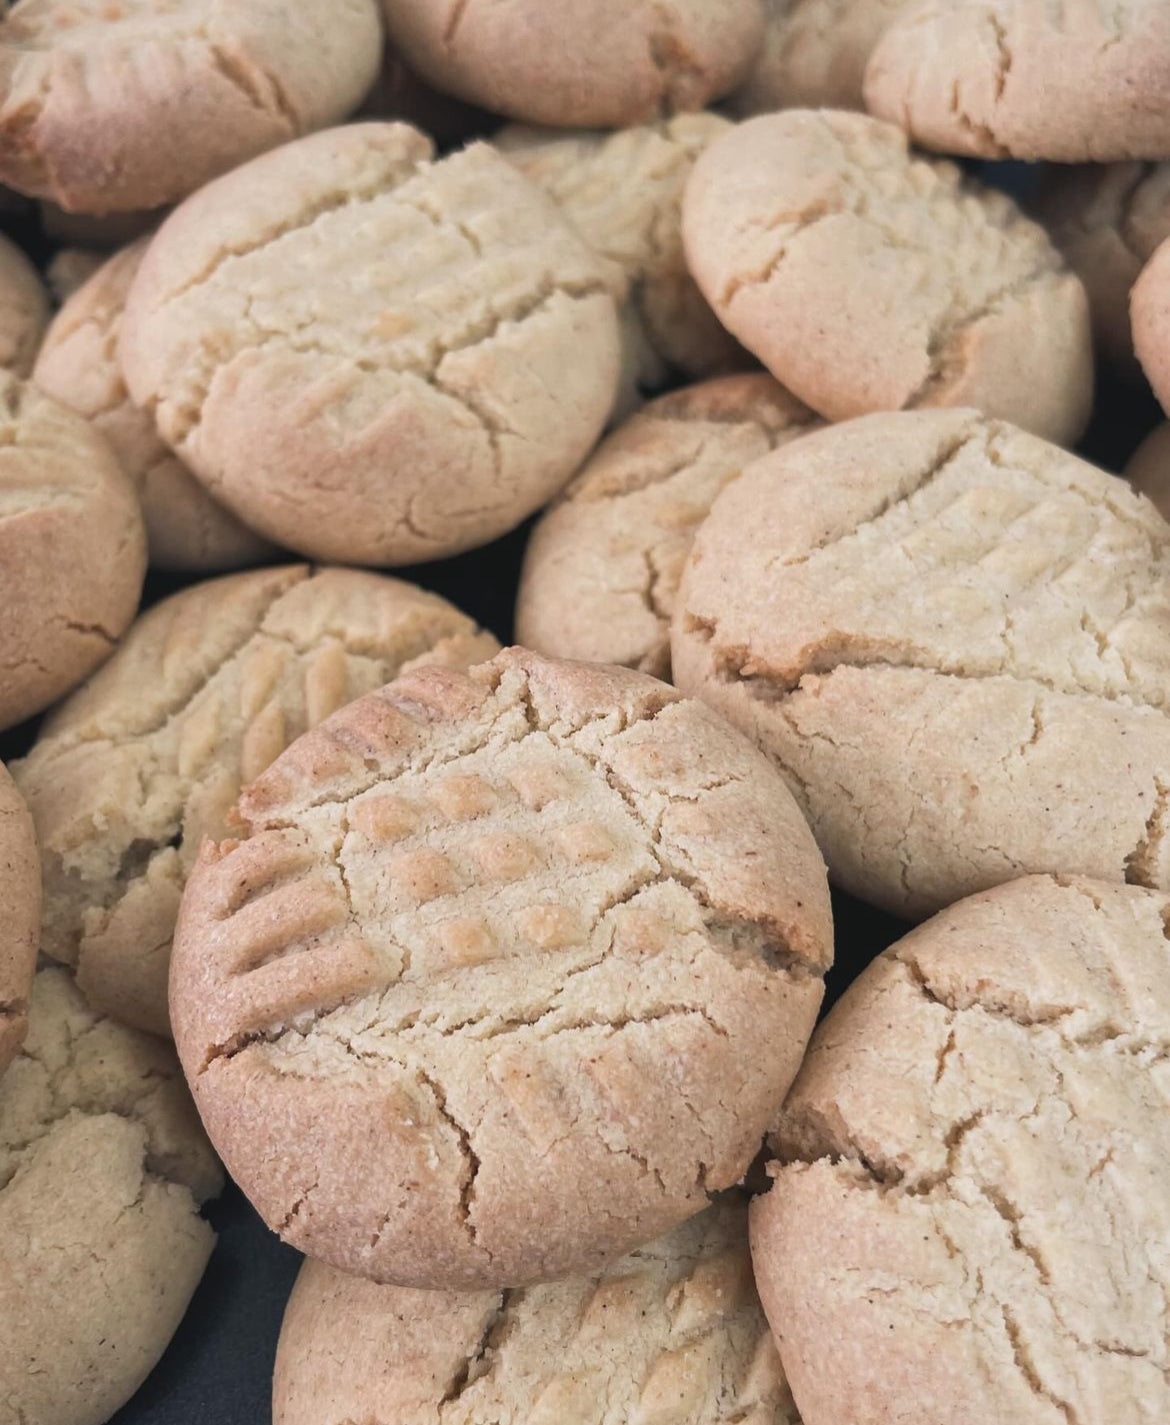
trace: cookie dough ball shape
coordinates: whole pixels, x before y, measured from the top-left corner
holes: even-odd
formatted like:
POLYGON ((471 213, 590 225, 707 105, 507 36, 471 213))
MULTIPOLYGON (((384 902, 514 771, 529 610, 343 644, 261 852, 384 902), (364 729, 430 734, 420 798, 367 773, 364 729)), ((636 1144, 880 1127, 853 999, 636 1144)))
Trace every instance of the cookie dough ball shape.
POLYGON ((772 752, 796 790, 836 880, 849 891, 905 917, 921 917, 972 892, 1030 871, 1069 871, 1170 889, 1170 844, 1163 835, 1170 781, 1170 526, 1121 480, 1008 425, 960 410, 871 416, 812 434, 760 460, 719 496, 697 536, 677 602, 671 641, 675 682, 703 698, 772 752))
POLYGON ((41 970, 34 985, 27 1041, 0 1084, 0 1377, 0 1420, 40 1425, 103 1425, 140 1385, 171 1339, 206 1265, 215 1238, 198 1206, 219 1191, 222 1174, 204 1138, 172 1051, 158 1040, 123 1028, 91 1011, 63 969, 41 970))
POLYGON ((168 205, 251 156, 339 120, 355 108, 375 78, 382 53, 376 0, 237 0, 225 5, 212 0, 125 0, 114 6, 99 0, 26 0, 0 22, 0 181, 71 210, 98 214, 168 205))
POLYGON ((5 238, 0 237, 0 368, 25 378, 31 370, 36 353, 49 318, 49 303, 46 289, 33 265, 19 248, 5 238))
POLYGON ((1124 471, 1125 476, 1139 493, 1149 498, 1165 519, 1170 513, 1170 421, 1157 427, 1142 443, 1131 457, 1124 471))
POLYGON ((40 868, 32 819, 7 770, 0 763, 0 903, 4 908, 4 924, 0 936, 0 1076, 24 1040, 27 1024, 29 994, 35 969, 40 921, 41 891, 40 868))
POLYGON ((765 757, 707 709, 642 674, 509 651, 465 676, 424 668, 353 704, 296 744, 242 795, 238 839, 205 845, 183 898, 170 983, 178 1050, 212 1140, 264 1219, 289 1242, 341 1270, 426 1289, 526 1284, 601 1267, 694 1214, 746 1171, 798 1065, 821 999, 832 934, 823 863, 798 809, 765 757))
POLYGON ((1131 315, 1135 348, 1145 374, 1164 410, 1170 415, 1170 238, 1160 245, 1142 271, 1131 295, 1131 315))
POLYGON ((994 1420, 1032 1425, 1072 1419, 1083 1425, 1154 1425, 1170 1412, 1165 1306, 1170 1208, 1170 1122, 1165 1111, 1170 1023, 1166 896, 1143 889, 1039 877, 1022 879, 957 904, 885 952, 853 985, 819 1030, 778 1124, 776 1184, 752 1206, 752 1250, 757 1279, 805 1425, 883 1425, 889 1421, 955 1425, 994 1420))

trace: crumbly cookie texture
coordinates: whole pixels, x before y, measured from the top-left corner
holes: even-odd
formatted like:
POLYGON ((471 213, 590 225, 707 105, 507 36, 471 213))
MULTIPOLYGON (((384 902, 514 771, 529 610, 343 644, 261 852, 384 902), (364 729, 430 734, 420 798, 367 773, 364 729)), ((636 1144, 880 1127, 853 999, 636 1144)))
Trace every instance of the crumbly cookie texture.
POLYGON ((23 1041, 27 1027, 29 994, 35 969, 40 919, 41 895, 40 868, 32 819, 6 768, 0 762, 0 903, 4 908, 4 924, 0 939, 0 1075, 11 1061, 23 1041))
POLYGON ((670 680, 669 632, 680 576, 695 533, 719 492, 756 458, 819 425, 814 416, 770 377, 761 373, 724 377, 684 389, 652 402, 609 437, 534 529, 526 553, 516 608, 517 641, 547 655, 624 665, 670 680))
POLYGON ((178 1050, 213 1142, 266 1221, 288 1241, 344 1271, 425 1289, 516 1286, 594 1270, 693 1215, 747 1170, 797 1068, 819 1006, 832 937, 824 867, 807 826, 768 760, 711 712, 652 679, 627 670, 551 661, 514 649, 467 675, 424 668, 353 704, 293 746, 240 799, 240 839, 205 844, 183 897, 170 984, 178 1050))
POLYGON ((146 566, 145 531, 133 488, 106 441, 88 423, 35 388, 0 371, 0 619, 0 729, 7 728, 43 709, 78 683, 107 658, 136 611, 146 566))
POLYGON ((1158 1425, 1170 1411, 1165 1297, 1170 1289, 1170 1124, 1166 1112, 1170 1018, 1167 896, 1142 889, 1039 877, 1023 879, 959 903, 894 946, 859 978, 819 1030, 778 1125, 774 1187, 752 1206, 752 1251, 759 1288, 806 1421, 882 1425, 897 1417, 953 1425, 1005 1420, 1024 1425, 1158 1425))
POLYGON ((953 164, 913 157, 900 130, 862 115, 829 111, 792 110, 747 121, 710 145, 695 163, 684 200, 684 239, 691 271, 723 323, 799 398, 830 419, 908 407, 973 405, 1060 443, 1071 444, 1083 430, 1092 401, 1092 355, 1087 298, 1040 226, 1024 218, 1010 198, 966 178, 953 164))
POLYGON ((1044 159, 1070 163, 1166 158, 1170 153, 1170 6, 1145 0, 1064 0, 1055 10, 1048 0, 981 0, 955 5, 945 0, 929 0, 906 8, 888 26, 871 54, 864 81, 864 97, 869 111, 902 125, 918 144, 947 153, 993 158, 1044 159))
POLYGON ((150 563, 173 570, 212 572, 256 563, 271 552, 271 547, 216 501, 158 436, 152 417, 134 404, 123 380, 118 350, 125 301, 146 250, 145 238, 110 258, 67 301, 48 329, 32 377, 46 393, 90 420, 107 439, 138 490, 146 523, 150 563))
POLYGON ((677 603, 672 639, 674 679, 752 735, 778 760, 806 811, 834 877, 851 892, 904 916, 921 917, 974 891, 1031 871, 1076 871, 1106 879, 1170 888, 1170 526, 1122 481, 1019 430, 969 411, 870 416, 817 433, 761 459, 720 495, 697 535, 677 603))
POLYGON ((1142 271, 1131 295, 1131 316, 1135 348, 1144 372, 1164 410, 1170 415, 1170 237, 1159 246, 1142 271))
POLYGON ((628 1425, 628 1421, 756 1425, 799 1425, 796 1411, 751 1276, 745 1202, 726 1197, 674 1231, 631 1252, 598 1275, 500 1291, 430 1292, 380 1285, 306 1260, 286 1308, 276 1360, 273 1407, 274 1425, 340 1425, 344 1421, 376 1420, 385 1425, 487 1425, 520 1419, 531 1425, 628 1425))
POLYGON ((0 1084, 0 1377, 0 1420, 9 1425, 102 1425, 133 1393, 155 1364, 177 1326, 204 1269, 215 1239, 197 1208, 221 1189, 221 1172, 200 1128, 172 1051, 159 1041, 117 1025, 88 1008, 67 972, 53 967, 38 973, 33 990, 28 1038, 0 1084))
POLYGON ((66 209, 97 214, 169 204, 251 156, 342 118, 356 106, 375 78, 381 51, 377 0, 300 0, 292 8, 280 0, 118 0, 26 0, 0 20, 0 179, 22 192, 53 200, 66 209))
POLYGON ((602 264, 547 196, 483 143, 432 163, 430 140, 404 124, 359 124, 311 136, 242 167, 195 194, 164 224, 139 269, 125 311, 120 355, 135 402, 151 411, 162 436, 217 497, 260 533, 312 557, 378 565, 434 558, 486 541, 513 526, 563 486, 598 437, 612 408, 619 368, 618 327, 602 264))
POLYGON ((0 237, 0 368, 20 377, 28 377, 49 318, 48 294, 36 270, 20 248, 6 238, 0 237))
POLYGON ((50 717, 32 752, 13 769, 36 822, 43 866, 45 901, 42 947, 48 955, 76 967, 80 985, 93 1004, 124 1021, 159 1034, 168 1033, 167 980, 172 932, 186 875, 204 837, 226 835, 226 817, 242 786, 260 774, 289 743, 343 705, 421 661, 462 668, 491 656, 499 644, 446 601, 400 581, 361 571, 285 566, 197 584, 157 605, 139 619, 110 663, 50 717))
POLYGON ((1170 421, 1155 428, 1132 455, 1124 471, 1125 476, 1137 491, 1149 498, 1165 519, 1170 515, 1170 421))

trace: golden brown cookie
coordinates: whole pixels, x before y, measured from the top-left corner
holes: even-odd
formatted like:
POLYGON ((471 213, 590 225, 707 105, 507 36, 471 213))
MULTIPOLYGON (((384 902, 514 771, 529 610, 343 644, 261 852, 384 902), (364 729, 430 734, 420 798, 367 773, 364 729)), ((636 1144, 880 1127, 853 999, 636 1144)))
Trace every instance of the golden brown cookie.
POLYGON ((0 904, 4 909, 4 924, 0 942, 0 1076, 22 1044, 27 1027, 29 994, 35 969, 40 924, 41 880, 37 846, 31 817, 7 770, 0 762, 0 904))
POLYGON ((17 245, 0 236, 0 368, 20 377, 28 377, 49 318, 49 302, 45 287, 33 265, 17 245))

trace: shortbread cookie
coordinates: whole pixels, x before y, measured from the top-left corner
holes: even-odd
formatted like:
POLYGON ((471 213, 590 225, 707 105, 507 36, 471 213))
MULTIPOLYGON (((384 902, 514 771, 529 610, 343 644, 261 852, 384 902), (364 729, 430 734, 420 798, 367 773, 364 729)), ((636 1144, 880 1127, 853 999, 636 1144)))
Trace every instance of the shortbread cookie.
POLYGON ((29 374, 49 317, 49 304, 47 292, 35 268, 19 247, 0 236, 0 367, 22 378, 29 374))
POLYGON ((29 385, 0 372, 0 623, 0 729, 7 728, 48 706, 105 660, 136 611, 146 566, 145 532, 133 488, 106 441, 86 421, 29 385))
POLYGON ((92 213, 151 208, 174 201, 255 154, 341 119, 356 106, 375 78, 382 50, 376 0, 232 0, 231 5, 209 0, 25 0, 0 22, 0 178, 20 191, 53 200, 65 209, 92 213))
POLYGON ((436 87, 489 110, 528 122, 566 127, 621 127, 700 108, 735 88, 749 70, 763 36, 763 0, 726 0, 714 7, 706 0, 508 0, 502 4, 468 4, 466 0, 381 0, 390 37, 414 69, 436 87))
POLYGON ((27 1041, 0 1084, 0 1421, 5 1425, 103 1425, 140 1385, 167 1345, 202 1274, 215 1239, 197 1208, 221 1187, 221 1172, 205 1140, 170 1047, 103 1019, 85 1004, 66 971, 51 967, 36 976, 27 1041))
POLYGON ((87 417, 108 440, 138 490, 146 523, 150 563, 165 569, 211 572, 259 562, 272 548, 214 500, 158 436, 152 417, 133 403, 125 384, 117 352, 126 297, 146 249, 145 239, 111 258, 69 299, 48 330, 34 371, 34 380, 46 393, 87 417))
POLYGON ((1084 427, 1092 400, 1092 353, 1086 294, 1039 226, 1025 219, 1008 196, 965 178, 953 164, 912 157, 903 134, 891 126, 858 114, 795 110, 747 121, 710 145, 695 164, 684 203, 684 237, 691 271, 724 324, 797 396, 829 419, 916 406, 973 405, 1063 444, 1072 444, 1084 427))
POLYGON ((434 558, 487 541, 514 526, 561 487, 598 439, 613 403, 619 363, 617 320, 601 263, 543 193, 485 144, 432 163, 430 140, 403 124, 362 124, 314 135, 259 159, 199 191, 171 216, 150 246, 130 293, 120 348, 129 389, 137 402, 153 410, 160 433, 216 496, 262 534, 312 557, 387 565, 434 558))
POLYGON ((1170 239, 1166 239, 1155 252, 1143 270, 1133 290, 1131 300, 1131 315, 1135 348, 1143 369, 1164 410, 1170 415, 1170 239))
POLYGON ((1170 7, 1158 0, 1063 0, 1055 9, 1049 0, 929 0, 906 7, 885 30, 870 58, 864 82, 865 101, 871 112, 902 125, 918 144, 947 153, 993 158, 1046 159, 1071 163, 1170 158, 1170 7))
POLYGON ((1017 881, 959 903, 894 946, 864 972, 820 1028, 779 1122, 774 1187, 752 1206, 752 1251, 759 1287, 806 1425, 1010 1422, 1015 1425, 1159 1425, 1170 1416, 1170 1350, 1166 1322, 1170 1229, 1170 1061, 1170 953, 1165 934, 1170 902, 1164 894, 1079 879, 1036 877, 1017 881))
POLYGON ((572 1277, 549 1285, 498 1291, 432 1292, 382 1285, 306 1260, 286 1308, 276 1360, 273 1399, 273 1425, 329 1425, 343 1421, 378 1421, 380 1425, 410 1425, 455 1418, 468 1425, 521 1421, 526 1425, 624 1425, 628 1422, 698 1422, 708 1425, 798 1425, 798 1419, 753 1282, 748 1248, 746 1203, 726 1198, 667 1235, 635 1250, 596 1277, 572 1277))
POLYGON ((697 536, 679 595, 672 639, 674 680, 754 736, 778 761, 803 804, 835 879, 849 891, 901 915, 918 918, 971 892, 1030 871, 1069 871, 1170 889, 1170 840, 1164 836, 1170 789, 1170 526, 1122 481, 1006 424, 958 410, 872 416, 815 433, 760 460, 719 496, 697 536))
POLYGON ((51 717, 29 757, 13 769, 38 827, 45 886, 43 950, 76 968, 81 987, 94 1005, 137 1027, 167 1034, 167 979, 172 931, 186 874, 204 836, 225 836, 225 818, 242 785, 258 775, 290 742, 345 703, 381 685, 418 661, 463 668, 492 655, 499 644, 446 601, 400 581, 365 572, 292 566, 242 574, 192 586, 153 608, 139 620, 110 664, 51 717))
POLYGON ((681 572, 695 532, 720 490, 752 461, 813 427, 812 414, 766 374, 746 374, 721 378, 675 392, 648 405, 611 435, 534 529, 526 553, 516 609, 516 636, 520 643, 550 655, 628 666, 670 680, 669 630, 681 572))
POLYGON ((31 817, 7 770, 0 762, 0 900, 4 913, 3 929, 0 933, 0 1075, 15 1055, 26 1033, 29 995, 35 967, 40 922, 41 882, 37 847, 31 817))
POLYGON ((415 1288, 503 1287, 593 1271, 694 1214, 747 1170, 797 1068, 819 1004, 832 938, 824 868, 806 824, 770 762, 708 709, 633 671, 554 661, 514 649, 466 675, 424 668, 353 704, 293 746, 240 798, 238 839, 204 844, 183 898, 171 975, 171 1010, 181 1059, 213 1142, 263 1218, 289 1242, 340 1269, 415 1288))
POLYGON ((1158 426, 1141 444, 1130 459, 1124 471, 1126 477, 1137 491, 1149 498, 1165 519, 1170 515, 1170 422, 1158 426))

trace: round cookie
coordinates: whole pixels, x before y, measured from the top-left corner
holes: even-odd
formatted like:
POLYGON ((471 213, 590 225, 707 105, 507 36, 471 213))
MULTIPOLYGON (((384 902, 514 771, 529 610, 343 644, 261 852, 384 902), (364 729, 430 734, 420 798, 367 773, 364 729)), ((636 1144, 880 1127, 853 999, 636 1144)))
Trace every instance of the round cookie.
POLYGON ((467 1425, 523 1420, 528 1425, 612 1425, 625 1421, 701 1422, 706 1425, 800 1425, 753 1282, 747 1239, 747 1203, 726 1197, 669 1234, 631 1252, 599 1275, 504 1291, 432 1292, 380 1285, 310 1260, 303 1265, 286 1308, 276 1359, 273 1395, 273 1425, 324 1425, 328 1422, 376 1420, 382 1425, 414 1425, 455 1415, 467 1425))
POLYGON ((0 367, 19 377, 28 377, 49 317, 49 304, 47 292, 36 270, 21 249, 4 237, 0 237, 0 367))
POLYGON ((210 0, 120 0, 26 0, 0 21, 0 179, 22 192, 53 200, 65 209, 97 214, 169 204, 251 156, 339 120, 355 108, 375 78, 382 50, 376 0, 300 0, 292 8, 281 0, 234 0, 229 6, 210 0))
POLYGON ((818 1010, 833 937, 823 863, 798 809, 767 759, 706 708, 631 670, 558 662, 513 649, 466 675, 424 668, 353 704, 295 745, 241 796, 238 838, 204 845, 183 897, 171 973, 172 1016, 179 1053, 213 1143, 266 1222, 299 1249, 345 1271, 425 1289, 515 1286, 592 1271, 693 1215, 746 1172, 797 1068, 818 1010))
POLYGON ((52 967, 36 975, 27 1041, 0 1084, 0 1364, 0 1419, 38 1425, 103 1425, 143 1382, 178 1326, 213 1248, 214 1235, 197 1209, 221 1188, 222 1175, 201 1130, 170 1047, 102 1018, 87 1006, 66 972, 52 967))
POLYGON ((888 950, 862 974, 818 1031, 777 1127, 775 1185, 751 1207, 752 1250, 758 1285, 806 1425, 971 1424, 988 1421, 1027 1425, 1155 1425, 1170 1413, 1165 1298, 1170 1286, 1170 1118, 1167 1114, 1170 959, 1164 930, 1170 903, 1164 894, 1084 880, 1037 877, 1019 880, 957 904, 888 950))
POLYGON ((145 533, 134 489, 105 441, 86 421, 28 385, 0 371, 0 608, 0 729, 10 727, 48 706, 107 658, 136 611, 146 566, 145 533))
POLYGON ((137 488, 146 525, 150 563, 164 569, 210 572, 256 563, 272 552, 270 546, 214 500, 158 436, 151 416, 133 403, 122 376, 118 348, 126 299, 147 247, 146 239, 111 257, 64 305, 47 331, 32 378, 50 396, 83 415, 105 436, 137 488))
POLYGON ((830 420, 907 407, 973 405, 1062 444, 1073 444, 1086 423, 1092 401, 1092 353, 1086 293, 1039 226, 1024 218, 1009 197, 964 177, 955 165, 913 157, 900 130, 865 116, 841 112, 794 110, 749 120, 710 145, 696 162, 685 196, 683 232, 691 272, 723 323, 798 397, 830 420))
POLYGON ((1122 481, 1022 431, 967 410, 870 416, 813 434, 758 461, 720 495, 698 533, 682 582, 672 632, 673 672, 679 688, 702 697, 772 752, 796 791, 836 880, 849 891, 905 917, 921 917, 974 891, 1031 871, 1067 871, 1170 889, 1170 842, 1163 833, 1170 789, 1170 526, 1122 481))
POLYGON ((726 376, 672 393, 649 404, 610 436, 533 530, 525 556, 516 609, 517 641, 547 655, 624 665, 670 680, 669 630, 680 576, 695 533, 719 491, 749 463, 818 424, 812 414, 766 374, 726 376))
POLYGON ((1170 237, 1156 249, 1142 271, 1131 295, 1131 317, 1135 349, 1146 376, 1164 410, 1170 415, 1170 237))
POLYGON ((491 656, 499 645, 445 600, 399 581, 365 572, 292 566, 236 575, 191 586, 152 608, 135 624, 110 664, 50 717, 30 755, 13 769, 36 823, 46 888, 41 948, 50 956, 76 967, 80 986, 92 1004, 126 1022, 159 1034, 168 1033, 167 982, 171 940, 182 888, 203 837, 226 835, 225 818, 242 785, 259 775, 289 743, 348 701, 376 688, 420 660, 461 668, 491 656))
POLYGON ((1124 471, 1125 476, 1139 493, 1149 498, 1165 519, 1170 515, 1170 421, 1157 427, 1142 443, 1131 457, 1124 471))
POLYGON ((466 0, 381 0, 390 37, 413 68, 437 88, 496 113, 532 123, 566 127, 615 128, 652 121, 677 112, 698 110, 736 87, 748 71, 763 35, 762 0, 726 0, 714 7, 706 0, 510 0, 486 6, 466 4, 466 0))
POLYGON ((406 125, 370 123, 332 130, 286 146, 203 188, 176 211, 153 240, 131 290, 122 328, 121 357, 135 402, 153 411, 161 435, 217 497, 260 533, 313 558, 389 565, 435 558, 488 541, 517 524, 561 487, 595 443, 612 408, 619 366, 617 321, 601 264, 549 199, 486 144, 432 163, 430 141, 406 125))
POLYGON ((31 817, 7 770, 0 762, 0 903, 4 908, 5 923, 0 941, 0 1076, 20 1047, 26 1033, 29 993, 35 969, 40 921, 41 883, 36 841, 31 817))

